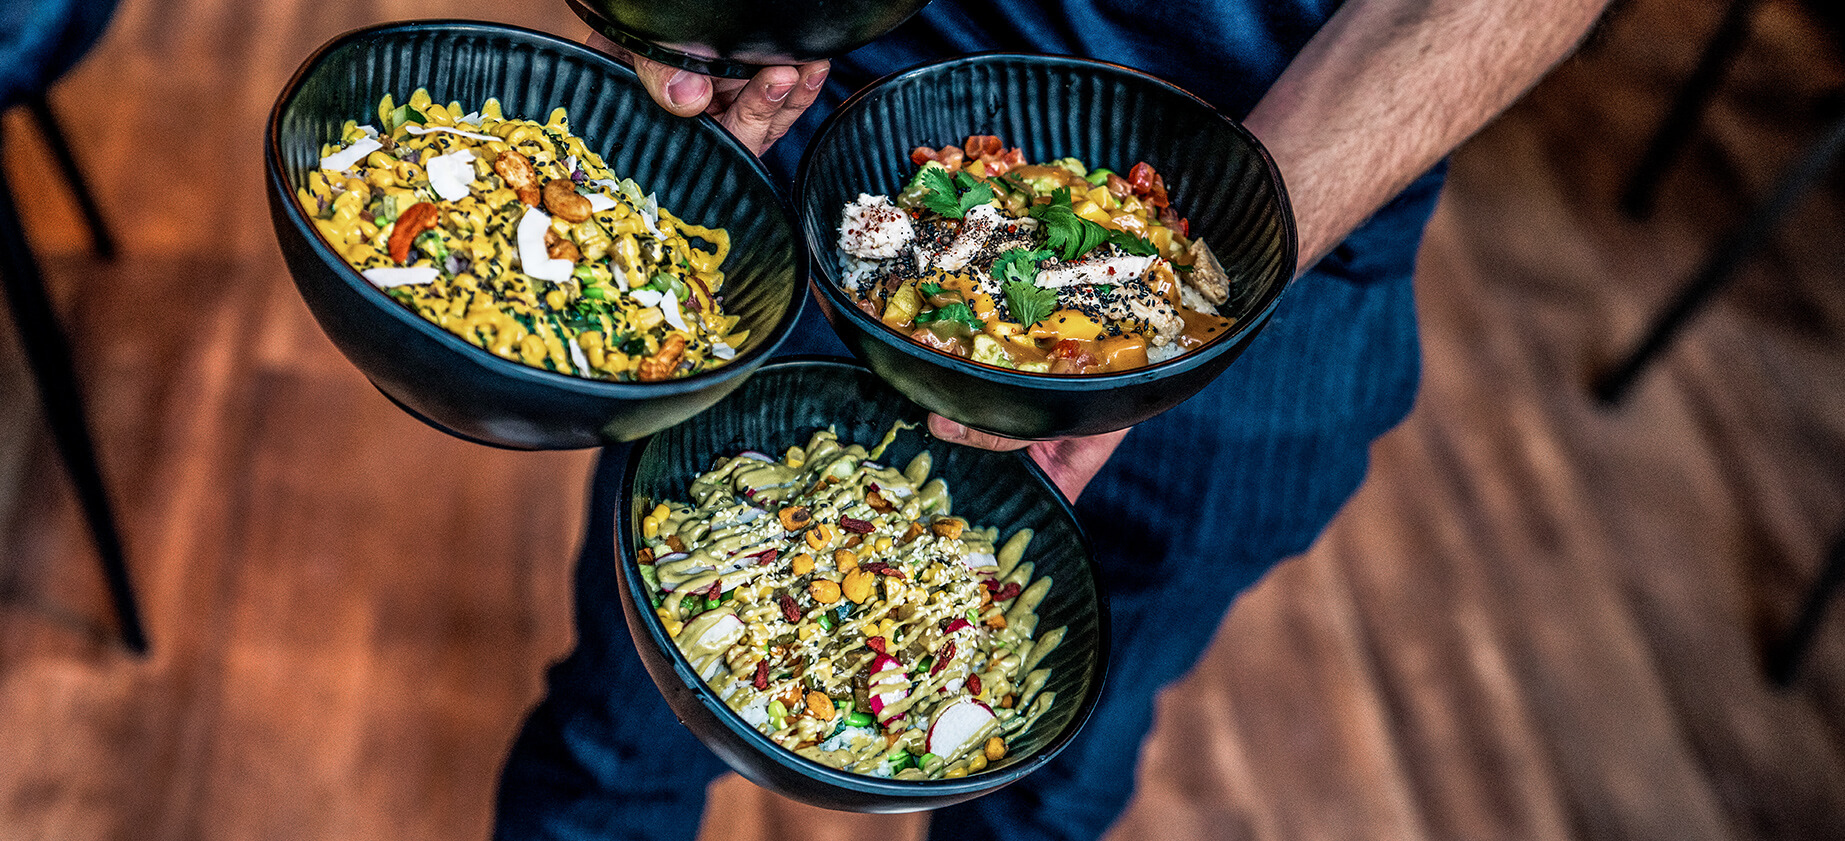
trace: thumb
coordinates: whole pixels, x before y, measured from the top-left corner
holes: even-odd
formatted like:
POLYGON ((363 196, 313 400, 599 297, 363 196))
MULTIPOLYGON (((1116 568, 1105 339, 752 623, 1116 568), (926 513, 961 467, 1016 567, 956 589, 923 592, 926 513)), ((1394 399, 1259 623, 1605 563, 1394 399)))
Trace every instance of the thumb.
POLYGON ((633 61, 634 70, 657 103, 670 112, 681 117, 692 117, 704 112, 711 103, 714 89, 711 80, 705 76, 663 64, 635 55, 633 61))
POLYGON ((931 414, 928 419, 928 427, 931 434, 942 440, 982 449, 998 451, 1010 451, 1028 447, 1032 442, 1006 438, 973 429, 938 415, 931 414))

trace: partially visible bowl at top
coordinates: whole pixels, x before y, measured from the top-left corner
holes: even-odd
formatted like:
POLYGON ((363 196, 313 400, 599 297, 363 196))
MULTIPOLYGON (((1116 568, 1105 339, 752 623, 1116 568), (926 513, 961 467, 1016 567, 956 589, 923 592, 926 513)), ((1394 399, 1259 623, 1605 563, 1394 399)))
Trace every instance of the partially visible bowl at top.
POLYGON ((883 78, 847 100, 818 130, 803 156, 796 183, 796 211, 817 267, 812 282, 826 318, 852 352, 901 393, 933 412, 978 429, 1013 438, 1038 440, 1116 431, 1157 416, 1201 390, 1235 360, 1265 324, 1293 277, 1297 246, 1293 218, 1278 169, 1255 137, 1210 105, 1157 77, 1112 64, 1076 58, 1014 54, 984 54, 942 61, 883 78), (1232 281, 1227 301, 1217 308, 1232 324, 1218 338, 1168 361, 1119 372, 1074 375, 1033 373, 983 364, 924 346, 859 308, 841 285, 839 231, 843 208, 861 193, 897 196, 916 170, 909 153, 917 146, 941 148, 975 135, 997 136, 1036 162, 1072 156, 1090 166, 1122 170, 1143 160, 1163 175, 1175 209, 1189 220, 1193 238, 1206 240, 1232 281))
POLYGON ((566 0, 571 8, 588 24, 626 49, 663 63, 709 75, 746 78, 764 65, 793 65, 841 56, 892 30, 923 7, 928 0, 682 0, 665 2, 642 0, 566 0))
POLYGON ((806 253, 785 202, 756 158, 710 118, 678 119, 656 106, 631 70, 599 52, 547 35, 500 24, 454 21, 385 24, 341 35, 310 55, 280 94, 269 118, 265 145, 266 178, 274 228, 299 292, 330 339, 386 396, 429 424, 468 440, 518 449, 580 448, 639 438, 682 421, 711 405, 742 383, 786 338, 803 306, 806 253), (543 121, 554 107, 566 107, 574 131, 619 176, 631 177, 681 219, 728 230, 732 248, 721 268, 727 277, 718 295, 751 336, 731 362, 714 370, 659 382, 617 382, 587 379, 535 368, 491 354, 401 305, 360 276, 315 228, 295 194, 319 163, 322 144, 336 141, 346 119, 369 122, 384 94, 404 103, 417 88, 426 88, 434 101, 476 107, 496 97, 504 114, 543 121))

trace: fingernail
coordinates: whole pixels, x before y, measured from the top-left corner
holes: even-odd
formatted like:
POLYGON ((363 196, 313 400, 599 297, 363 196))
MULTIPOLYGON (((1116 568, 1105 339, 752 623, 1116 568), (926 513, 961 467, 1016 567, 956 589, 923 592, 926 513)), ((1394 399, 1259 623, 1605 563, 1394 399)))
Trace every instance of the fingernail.
POLYGON ((770 85, 766 90, 766 98, 771 102, 780 102, 785 100, 794 87, 792 83, 770 85))
POLYGON ((808 90, 818 90, 824 83, 828 74, 828 70, 821 70, 810 74, 804 78, 803 83, 808 90))
POLYGON ((696 75, 684 70, 679 70, 668 81, 665 92, 669 102, 676 106, 691 104, 702 94, 702 86, 701 81, 696 75))

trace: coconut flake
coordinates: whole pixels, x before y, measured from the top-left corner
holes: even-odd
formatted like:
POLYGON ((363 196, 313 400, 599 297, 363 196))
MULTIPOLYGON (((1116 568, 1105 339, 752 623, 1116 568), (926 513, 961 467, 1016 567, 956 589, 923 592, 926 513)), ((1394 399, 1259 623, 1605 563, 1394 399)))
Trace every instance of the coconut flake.
POLYGON ((605 211, 617 206, 618 202, 604 193, 588 193, 584 196, 588 199, 592 212, 600 212, 605 211))
POLYGON ((550 258, 546 250, 545 235, 549 228, 550 217, 542 211, 535 208, 528 208, 518 224, 517 237, 522 269, 525 274, 535 278, 561 283, 570 279, 575 265, 571 260, 550 258))
POLYGON ((680 312, 678 299, 675 295, 668 293, 663 296, 660 303, 666 322, 681 331, 690 331, 680 312))
POLYGON ((489 135, 441 126, 422 126, 413 123, 404 125, 405 130, 414 135, 422 135, 434 133, 448 133, 483 141, 492 141, 501 139, 489 135))
POLYGON ((440 274, 435 267, 382 267, 363 270, 361 274, 365 279, 382 289, 403 285, 416 285, 432 283, 440 274))
POLYGON ((566 342, 573 362, 577 369, 578 374, 584 376, 590 376, 591 368, 588 359, 576 340, 572 339, 566 342))
POLYGON ((346 149, 324 157, 320 160, 320 167, 325 170, 340 171, 347 170, 372 152, 383 148, 382 143, 374 138, 368 136, 355 141, 346 149))
POLYGON ((654 307, 660 304, 666 293, 657 290, 641 288, 630 290, 630 296, 643 307, 654 307))
POLYGON ((432 188, 445 201, 459 201, 470 193, 469 187, 475 175, 472 163, 474 156, 470 150, 462 149, 430 159, 425 168, 432 188))
POLYGON ((736 350, 725 343, 720 341, 715 341, 712 346, 712 356, 724 360, 734 359, 737 354, 736 350))
POLYGON ((479 127, 482 121, 482 115, 477 111, 468 114, 455 121, 459 124, 464 124, 479 127))
POLYGON ((357 127, 366 137, 374 139, 378 138, 379 134, 379 130, 374 126, 368 124, 366 125, 361 125, 357 127))

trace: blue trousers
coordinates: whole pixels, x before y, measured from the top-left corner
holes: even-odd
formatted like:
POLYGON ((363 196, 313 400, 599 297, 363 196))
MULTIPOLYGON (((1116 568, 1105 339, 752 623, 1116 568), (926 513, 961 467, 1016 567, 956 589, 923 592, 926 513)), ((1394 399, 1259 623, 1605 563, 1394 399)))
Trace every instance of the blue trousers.
MULTIPOLYGON (((1151 728, 1157 691, 1183 676, 1208 646, 1235 597, 1280 561, 1305 551, 1358 486, 1367 468, 1369 444, 1408 413, 1420 371, 1409 263, 1439 184, 1439 171, 1422 180, 1378 218, 1399 222, 1362 229, 1286 293, 1271 323, 1222 377, 1194 398, 1134 430, 1077 503, 1079 517, 1094 543, 1112 613, 1111 672, 1098 708, 1082 733, 1049 765, 999 792, 933 813, 932 839, 1098 839, 1126 808, 1139 749, 1151 728), (1367 236, 1389 246, 1367 249, 1367 236)), ((726 769, 670 713, 637 657, 620 611, 614 571, 614 499, 626 458, 623 447, 604 452, 592 483, 587 535, 575 574, 577 648, 548 673, 548 693, 518 735, 501 781, 495 835, 496 839, 694 839, 710 782, 726 769)), ((798 327, 789 352, 844 352, 824 322, 813 316, 798 327)))

